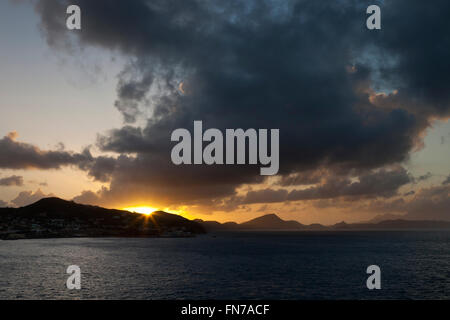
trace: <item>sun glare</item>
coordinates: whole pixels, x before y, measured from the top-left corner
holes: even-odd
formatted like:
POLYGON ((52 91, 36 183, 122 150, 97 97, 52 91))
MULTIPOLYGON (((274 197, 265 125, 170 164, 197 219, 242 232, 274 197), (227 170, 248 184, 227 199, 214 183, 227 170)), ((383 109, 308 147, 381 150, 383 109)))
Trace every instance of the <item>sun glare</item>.
POLYGON ((127 211, 139 213, 143 214, 148 215, 149 215, 155 211, 159 210, 156 208, 145 206, 138 206, 136 207, 130 207, 124 208, 122 209, 127 211))
POLYGON ((130 207, 126 207, 121 210, 123 210, 142 214, 147 215, 151 215, 153 212, 158 211, 162 211, 173 214, 179 215, 184 217, 187 219, 192 219, 192 217, 183 209, 185 208, 178 208, 178 210, 175 210, 167 208, 158 208, 147 206, 134 206, 130 207))

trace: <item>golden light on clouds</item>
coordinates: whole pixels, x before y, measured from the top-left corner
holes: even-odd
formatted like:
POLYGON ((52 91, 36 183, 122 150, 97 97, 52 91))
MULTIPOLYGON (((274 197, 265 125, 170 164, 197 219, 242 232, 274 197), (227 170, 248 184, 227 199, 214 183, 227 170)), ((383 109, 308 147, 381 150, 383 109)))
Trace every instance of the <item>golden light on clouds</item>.
POLYGON ((185 94, 184 86, 184 82, 180 82, 179 87, 178 88, 181 93, 185 94))
POLYGON ((15 141, 18 137, 19 136, 17 131, 12 131, 8 133, 7 136, 9 139, 15 141))

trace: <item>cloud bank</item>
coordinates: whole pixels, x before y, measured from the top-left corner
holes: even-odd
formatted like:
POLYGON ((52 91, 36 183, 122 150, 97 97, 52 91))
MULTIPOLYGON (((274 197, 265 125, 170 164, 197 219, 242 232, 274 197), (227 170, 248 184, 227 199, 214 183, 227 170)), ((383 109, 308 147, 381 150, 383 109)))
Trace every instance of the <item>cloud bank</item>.
POLYGON ((16 132, 11 132, 0 140, 0 169, 58 169, 63 166, 72 165, 76 165, 83 166, 93 160, 88 150, 86 150, 82 153, 74 153, 62 150, 46 151, 40 149, 34 145, 17 141, 18 133, 16 132))
POLYGON ((0 178, 0 186, 23 186, 24 183, 23 178, 22 176, 18 176, 14 175, 9 177, 4 178, 0 178))
POLYGON ((41 19, 41 27, 49 45, 58 49, 92 46, 119 53, 130 61, 119 75, 115 107, 123 114, 124 126, 99 135, 97 145, 102 151, 117 153, 117 158, 92 158, 86 153, 74 154, 63 151, 45 152, 17 142, 9 136, 0 141, 0 147, 7 148, 9 156, 0 156, 0 168, 35 167, 45 169, 75 164, 88 171, 90 175, 103 182, 110 181, 110 187, 96 193, 86 192, 79 196, 98 201, 144 199, 166 204, 203 204, 212 206, 225 199, 239 199, 244 203, 354 197, 391 197, 412 179, 398 165, 408 160, 412 151, 421 147, 423 133, 434 119, 450 117, 449 18, 450 2, 439 0, 432 6, 421 1, 267 1, 137 0, 124 2, 116 0, 38 0, 35 8, 41 19), (280 128, 280 186, 311 186, 294 190, 269 188, 238 198, 237 189, 242 186, 266 183, 255 166, 174 166, 170 160, 170 133, 177 128, 191 128, 194 120, 202 120, 207 128, 280 128), (69 35, 63 13, 69 4, 79 4, 83 13, 83 31, 69 35), (382 30, 370 31, 365 28, 365 9, 370 4, 380 4, 383 14, 382 30), (327 172, 324 182, 321 174, 325 167, 327 172))

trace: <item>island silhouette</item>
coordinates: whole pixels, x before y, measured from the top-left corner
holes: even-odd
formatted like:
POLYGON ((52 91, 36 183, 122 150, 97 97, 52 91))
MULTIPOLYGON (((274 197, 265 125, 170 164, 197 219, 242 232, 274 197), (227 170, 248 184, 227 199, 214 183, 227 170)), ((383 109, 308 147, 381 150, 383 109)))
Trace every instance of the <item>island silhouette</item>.
POLYGON ((103 208, 97 206, 85 205, 53 197, 42 199, 28 206, 17 208, 0 208, 0 238, 5 240, 14 239, 68 237, 187 237, 207 232, 202 225, 178 215, 160 211, 153 212, 151 216, 129 211, 103 208))
POLYGON ((42 199, 30 205, 18 208, 0 208, 0 239, 7 240, 42 238, 83 237, 189 237, 210 232, 239 231, 334 231, 357 230, 429 230, 450 229, 450 221, 392 219, 380 221, 376 219, 362 223, 348 223, 342 222, 327 226, 319 224, 306 225, 294 220, 287 221, 272 213, 264 215, 243 223, 230 222, 222 223, 215 221, 205 221, 200 219, 190 220, 178 215, 156 210, 150 216, 124 210, 108 209, 97 206, 79 204, 75 202, 52 197, 42 199))

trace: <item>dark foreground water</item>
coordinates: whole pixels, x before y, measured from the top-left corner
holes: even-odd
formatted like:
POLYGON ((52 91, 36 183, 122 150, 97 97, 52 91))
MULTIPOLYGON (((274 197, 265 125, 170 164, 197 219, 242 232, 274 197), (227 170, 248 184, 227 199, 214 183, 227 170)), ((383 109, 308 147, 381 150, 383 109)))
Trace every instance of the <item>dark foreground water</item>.
POLYGON ((308 232, 286 233, 243 233, 208 235, 195 238, 149 239, 60 239, 0 241, 0 299, 238 299, 450 299, 450 232, 427 232, 409 231, 405 232, 308 232), (379 265, 382 273, 382 289, 369 291, 366 287, 366 267, 373 264, 379 265), (79 265, 82 273, 82 289, 78 291, 66 289, 66 268, 70 265, 79 265))

